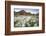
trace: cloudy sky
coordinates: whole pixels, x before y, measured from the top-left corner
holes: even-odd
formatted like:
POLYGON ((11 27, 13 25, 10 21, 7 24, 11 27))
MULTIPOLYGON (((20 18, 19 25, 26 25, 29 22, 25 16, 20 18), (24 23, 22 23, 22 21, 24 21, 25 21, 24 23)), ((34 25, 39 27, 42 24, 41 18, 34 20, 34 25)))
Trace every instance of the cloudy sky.
POLYGON ((18 12, 22 10, 26 11, 28 13, 29 12, 33 14, 37 14, 39 11, 39 9, 35 9, 25 8, 14 8, 14 11, 18 12))

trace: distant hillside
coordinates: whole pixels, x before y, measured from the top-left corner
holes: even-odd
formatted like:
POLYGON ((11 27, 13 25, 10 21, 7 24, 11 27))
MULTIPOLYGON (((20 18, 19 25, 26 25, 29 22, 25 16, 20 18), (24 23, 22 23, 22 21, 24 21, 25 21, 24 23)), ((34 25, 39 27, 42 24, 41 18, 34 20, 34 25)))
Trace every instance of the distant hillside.
POLYGON ((18 12, 14 11, 14 15, 39 15, 39 13, 35 14, 27 13, 26 11, 22 10, 18 12))

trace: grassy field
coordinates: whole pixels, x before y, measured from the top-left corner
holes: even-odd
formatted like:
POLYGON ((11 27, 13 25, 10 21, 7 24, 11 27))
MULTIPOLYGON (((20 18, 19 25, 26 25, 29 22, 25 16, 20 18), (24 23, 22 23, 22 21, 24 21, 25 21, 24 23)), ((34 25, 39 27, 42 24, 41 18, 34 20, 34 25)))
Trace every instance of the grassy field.
POLYGON ((30 15, 32 16, 25 16, 21 15, 19 16, 15 16, 14 19, 14 27, 38 27, 39 25, 39 20, 38 16, 30 15))

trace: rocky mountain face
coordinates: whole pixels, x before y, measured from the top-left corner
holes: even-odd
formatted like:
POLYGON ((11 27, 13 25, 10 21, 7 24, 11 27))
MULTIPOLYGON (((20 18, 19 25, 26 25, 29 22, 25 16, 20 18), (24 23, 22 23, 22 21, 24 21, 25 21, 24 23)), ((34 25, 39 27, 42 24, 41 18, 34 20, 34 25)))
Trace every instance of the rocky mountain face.
POLYGON ((22 10, 18 12, 14 11, 14 15, 39 15, 39 13, 35 14, 25 12, 27 11, 22 10))

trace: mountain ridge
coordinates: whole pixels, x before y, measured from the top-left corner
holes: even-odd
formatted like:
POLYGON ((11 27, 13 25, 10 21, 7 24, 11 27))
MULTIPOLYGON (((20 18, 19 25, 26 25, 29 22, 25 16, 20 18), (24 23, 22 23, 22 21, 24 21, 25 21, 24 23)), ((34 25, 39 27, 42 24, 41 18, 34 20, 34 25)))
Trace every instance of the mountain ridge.
MULTIPOLYGON (((25 10, 22 10, 18 12, 14 11, 14 15, 18 15, 16 14, 23 15, 36 15, 29 12, 28 14, 25 10)), ((39 15, 39 13, 35 14, 38 15, 39 15)))

